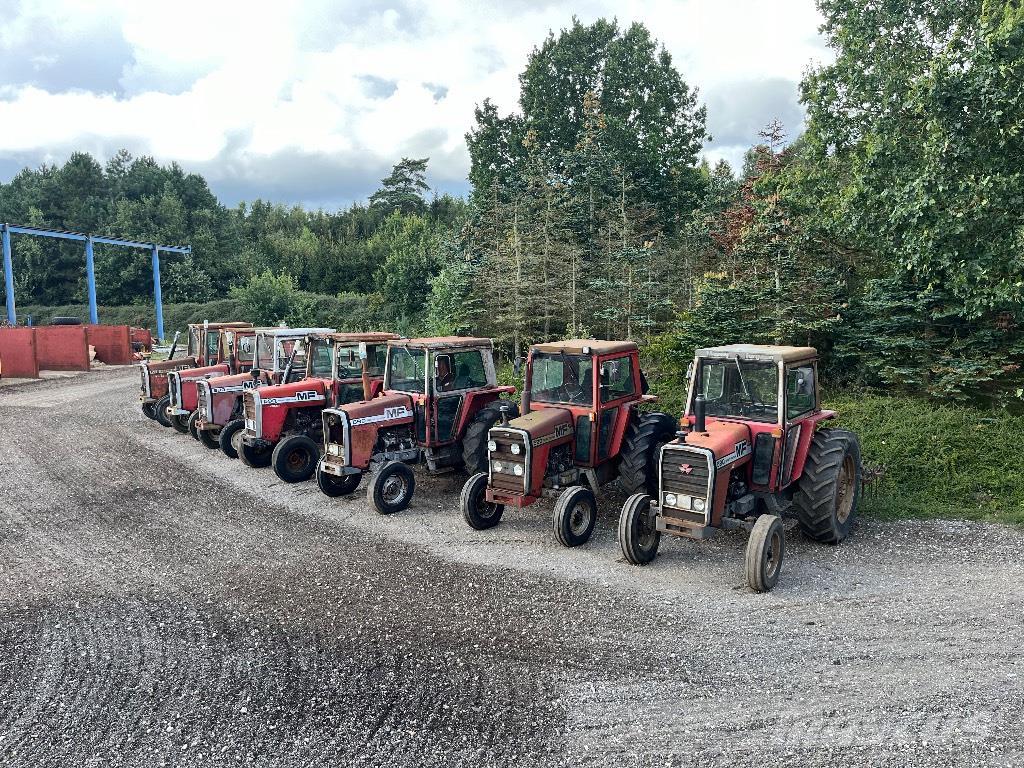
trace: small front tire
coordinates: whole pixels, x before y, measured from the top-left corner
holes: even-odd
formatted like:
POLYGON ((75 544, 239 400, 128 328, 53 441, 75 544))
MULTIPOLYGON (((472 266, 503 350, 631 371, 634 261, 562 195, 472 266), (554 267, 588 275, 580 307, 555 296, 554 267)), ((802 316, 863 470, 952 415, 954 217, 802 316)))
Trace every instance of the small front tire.
POLYGON ((239 459, 237 438, 244 428, 244 419, 235 419, 227 423, 221 430, 217 438, 218 445, 224 454, 232 459, 239 459))
POLYGON ((200 443, 209 449, 215 449, 219 448, 219 442, 217 433, 212 430, 199 430, 197 432, 200 443))
POLYGON ((247 444, 240 440, 236 437, 236 443, 238 455, 244 465, 254 468, 264 468, 270 465, 272 458, 273 446, 265 446, 259 447, 247 444))
POLYGON ((168 428, 172 426, 170 419, 166 412, 170 400, 169 395, 164 395, 154 403, 155 417, 156 421, 162 426, 168 428))
POLYGON ((177 415, 169 415, 168 418, 172 427, 178 432, 182 434, 189 434, 188 415, 183 416, 175 414, 177 415))
POLYGON ((199 411, 194 411, 187 417, 187 425, 189 434, 198 441, 200 440, 198 426, 200 415, 199 411))
POLYGON ((335 498, 353 493, 358 487, 362 478, 362 472, 346 475, 341 477, 324 472, 318 463, 316 471, 316 479, 319 490, 329 497, 335 498))
POLYGON ((785 553, 785 532, 780 516, 764 514, 757 518, 751 531, 747 546, 745 558, 746 570, 746 580, 749 587, 756 592, 767 592, 777 584, 785 553))
POLYGON ((644 565, 656 558, 662 534, 657 529, 655 516, 650 507, 652 498, 644 493, 638 493, 629 497, 623 507, 620 517, 618 529, 618 541, 622 552, 626 560, 633 565, 644 565))
POLYGON ((310 479, 315 474, 319 458, 319 446, 314 440, 306 435, 290 435, 279 441, 273 451, 271 462, 276 475, 285 482, 290 483, 302 482, 310 479))
POLYGON ((464 518, 469 526, 476 530, 486 530, 499 524, 505 505, 487 501, 485 496, 488 483, 488 473, 478 473, 470 477, 464 485, 460 497, 460 504, 464 518))
POLYGON ((141 408, 144 415, 148 418, 152 420, 156 420, 156 415, 155 402, 147 402, 142 404, 141 408))
POLYGON ((399 461, 388 461, 377 473, 370 482, 367 489, 368 500, 379 514, 391 514, 404 510, 409 506, 415 490, 415 476, 413 470, 407 465, 399 461))
POLYGON ((563 491, 556 501, 553 513, 553 526, 556 539, 565 547, 575 547, 586 543, 591 537, 596 523, 597 511, 596 499, 592 490, 583 486, 574 486, 563 491))

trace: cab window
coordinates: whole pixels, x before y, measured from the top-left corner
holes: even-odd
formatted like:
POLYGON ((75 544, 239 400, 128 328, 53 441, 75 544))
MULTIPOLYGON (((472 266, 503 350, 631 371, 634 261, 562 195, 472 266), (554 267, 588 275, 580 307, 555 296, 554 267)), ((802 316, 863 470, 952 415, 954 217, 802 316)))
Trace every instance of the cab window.
POLYGON ((568 403, 580 405, 592 405, 593 366, 591 357, 564 353, 535 353, 532 359, 531 386, 531 399, 538 402, 557 403, 568 403))
POLYGON ((388 375, 389 388, 405 392, 423 393, 425 385, 425 350, 419 349, 409 349, 401 347, 392 347, 390 357, 390 367, 388 375))
POLYGON ((274 338, 265 334, 261 334, 257 337, 256 346, 256 367, 263 369, 271 369, 273 365, 274 338))
POLYGON ((630 395, 634 394, 635 390, 629 356, 604 361, 601 365, 600 374, 600 398, 602 404, 630 395))
POLYGON ((200 328, 190 328, 188 333, 187 356, 192 357, 199 355, 201 349, 200 344, 200 328))
POLYGON ((477 350, 451 353, 442 353, 435 355, 434 387, 436 392, 461 391, 466 389, 486 386, 487 378, 481 353, 477 350))
POLYGON ((348 379, 361 377, 362 371, 362 367, 359 352, 358 345, 344 345, 338 347, 336 351, 338 358, 338 379, 348 379))
POLYGON ((220 332, 216 331, 209 331, 206 336, 206 356, 208 360, 212 362, 218 358, 218 347, 220 339, 220 332))
POLYGON ((308 370, 311 377, 322 378, 331 378, 333 374, 331 348, 326 339, 317 339, 312 342, 309 352, 308 370))
POLYGON ((809 364, 788 368, 786 374, 786 383, 787 399, 786 416, 788 420, 794 419, 815 408, 815 395, 814 366, 809 364))
POLYGON ((255 336, 248 335, 246 336, 239 336, 235 337, 236 348, 236 355, 239 362, 246 363, 252 363, 255 357, 256 347, 256 340, 255 336))
POLYGON ((775 363, 769 361, 747 360, 730 358, 725 359, 701 360, 698 372, 697 391, 705 395, 707 414, 713 416, 747 418, 758 421, 773 422, 778 421, 778 369, 775 363))
POLYGON ((386 364, 387 350, 386 345, 367 345, 367 358, 368 372, 370 376, 377 377, 383 376, 386 364))

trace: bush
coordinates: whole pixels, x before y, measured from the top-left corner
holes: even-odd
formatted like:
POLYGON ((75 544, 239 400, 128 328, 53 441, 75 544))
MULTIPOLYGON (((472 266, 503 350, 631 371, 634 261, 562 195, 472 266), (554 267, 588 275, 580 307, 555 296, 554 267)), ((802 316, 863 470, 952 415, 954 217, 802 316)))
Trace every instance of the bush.
POLYGON ((245 286, 232 288, 229 294, 232 299, 240 304, 245 319, 259 326, 273 326, 285 320, 298 306, 298 297, 294 279, 288 274, 274 275, 271 271, 267 270, 262 273, 251 277, 245 286))

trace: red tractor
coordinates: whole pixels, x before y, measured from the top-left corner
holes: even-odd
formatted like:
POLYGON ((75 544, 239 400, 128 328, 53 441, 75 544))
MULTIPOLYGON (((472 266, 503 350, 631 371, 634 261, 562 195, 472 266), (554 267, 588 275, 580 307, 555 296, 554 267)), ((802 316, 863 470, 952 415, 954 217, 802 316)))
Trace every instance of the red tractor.
POLYGON ((167 376, 169 372, 204 366, 214 362, 219 362, 222 349, 220 339, 222 331, 252 327, 251 323, 204 323, 189 325, 186 356, 182 358, 173 358, 177 347, 177 336, 167 360, 155 362, 148 361, 140 363, 142 386, 140 398, 144 415, 159 422, 163 426, 170 427, 171 423, 166 414, 166 408, 169 403, 168 384, 167 376))
POLYGON ((250 467, 272 466, 278 477, 286 482, 298 482, 310 479, 316 471, 322 440, 321 412, 324 408, 374 398, 381 389, 388 341, 399 338, 395 333, 334 333, 309 336, 306 342, 306 376, 298 381, 243 392, 244 427, 237 448, 239 458, 250 467))
POLYGON ((173 428, 180 432, 190 434, 197 439, 196 422, 198 415, 198 394, 197 381, 251 371, 254 365, 257 332, 270 329, 249 328, 223 329, 219 335, 219 352, 216 361, 211 360, 207 365, 178 371, 172 371, 167 374, 169 400, 166 409, 166 414, 173 428))
POLYGON ((414 495, 415 479, 411 464, 423 462, 431 473, 440 474, 464 468, 473 474, 486 465, 487 431, 501 418, 501 407, 517 410, 515 404, 500 398, 502 394, 515 394, 515 387, 497 385, 492 340, 481 338, 447 337, 389 341, 383 394, 375 399, 323 411, 324 456, 317 468, 317 485, 328 497, 352 493, 359 485, 363 473, 373 468, 377 469, 367 489, 368 500, 382 515, 406 509, 414 495))
POLYGON ((659 487, 654 494, 638 493, 628 498, 621 512, 618 535, 622 553, 631 564, 645 564, 656 556, 662 533, 702 540, 722 530, 745 529, 750 532, 745 557, 747 584, 758 593, 769 590, 777 583, 786 547, 782 516, 795 516, 804 535, 816 541, 837 545, 849 535, 854 524, 861 487, 862 466, 858 437, 849 431, 820 426, 837 415, 820 407, 815 348, 737 344, 697 350, 691 369, 684 430, 660 451, 658 467, 659 487))
POLYGON ((657 486, 653 471, 657 448, 672 439, 677 428, 674 418, 661 412, 642 413, 636 408, 657 398, 648 394, 636 343, 579 339, 532 346, 527 361, 522 416, 498 424, 489 431, 487 463, 465 483, 461 496, 462 515, 470 526, 480 531, 497 525, 506 505, 524 508, 545 497, 555 498, 553 521, 555 538, 566 547, 579 546, 591 538, 597 515, 596 495, 601 487, 615 479, 630 492, 649 492, 657 486))
POLYGON ((309 335, 331 333, 333 329, 297 329, 279 328, 257 332, 255 340, 255 363, 250 372, 198 380, 196 384, 198 395, 198 408, 194 414, 196 435, 202 444, 211 449, 220 447, 229 458, 238 458, 236 444, 244 427, 242 396, 244 390, 297 381, 306 374, 305 338, 309 335))

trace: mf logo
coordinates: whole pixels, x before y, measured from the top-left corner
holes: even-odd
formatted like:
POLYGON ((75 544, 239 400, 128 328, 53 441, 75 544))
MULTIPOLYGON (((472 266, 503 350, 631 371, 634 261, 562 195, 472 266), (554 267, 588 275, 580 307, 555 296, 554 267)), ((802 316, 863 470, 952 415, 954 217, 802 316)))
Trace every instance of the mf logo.
POLYGON ((244 381, 243 384, 243 389, 253 389, 257 388, 257 380, 251 378, 244 381))
POLYGON ((306 390, 307 391, 300 391, 295 394, 295 400, 299 402, 321 399, 320 398, 319 392, 306 390))
POLYGON ((399 419, 407 416, 409 413, 405 406, 398 406, 394 407, 385 408, 383 415, 385 420, 399 419))
POLYGON ((554 437, 557 439, 565 436, 571 433, 571 425, 566 423, 556 425, 554 432, 554 437))
POLYGON ((688 464, 682 464, 680 467, 680 471, 684 474, 688 475, 692 473, 693 469, 692 465, 688 464))
POLYGON ((748 441, 743 440, 735 444, 734 448, 735 452, 738 456, 742 456, 751 451, 748 441))

